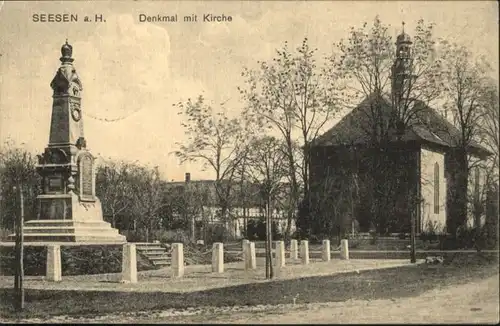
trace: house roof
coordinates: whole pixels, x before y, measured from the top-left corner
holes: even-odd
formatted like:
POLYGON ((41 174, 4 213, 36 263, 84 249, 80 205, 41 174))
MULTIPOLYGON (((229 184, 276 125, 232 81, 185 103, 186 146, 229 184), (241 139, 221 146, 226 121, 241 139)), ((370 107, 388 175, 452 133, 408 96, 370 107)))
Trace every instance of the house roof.
MULTIPOLYGON (((361 145, 370 143, 372 139, 372 134, 376 126, 380 126, 383 121, 386 126, 393 112, 391 102, 387 95, 382 96, 373 94, 364 99, 361 103, 329 130, 312 142, 312 147, 361 145)), ((448 121, 435 110, 424 103, 420 101, 415 101, 414 108, 415 116, 404 134, 400 139, 405 142, 414 141, 431 143, 450 148, 458 146, 461 137, 459 130, 448 121)), ((491 152, 476 142, 471 141, 469 145, 468 152, 473 155, 480 157, 491 155, 491 152)), ((391 138, 396 140, 396 134, 394 131, 391 138)))

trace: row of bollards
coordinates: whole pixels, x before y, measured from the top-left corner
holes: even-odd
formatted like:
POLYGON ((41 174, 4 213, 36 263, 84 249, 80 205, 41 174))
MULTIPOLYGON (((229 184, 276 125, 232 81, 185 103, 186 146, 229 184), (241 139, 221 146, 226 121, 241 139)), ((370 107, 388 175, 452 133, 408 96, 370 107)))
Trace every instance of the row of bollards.
MULTIPOLYGON (((136 244, 123 244, 121 282, 126 283, 137 283, 137 267, 136 244)), ((59 245, 49 245, 47 253, 46 280, 53 281, 62 281, 61 250, 59 245)), ((172 277, 176 278, 184 276, 184 249, 182 243, 174 243, 172 246, 171 268, 172 272, 172 277)), ((309 242, 305 240, 300 241, 300 249, 297 241, 295 239, 290 242, 290 259, 297 260, 300 252, 300 258, 303 265, 309 264, 309 242)), ((248 240, 243 240, 242 244, 243 256, 245 270, 256 270, 256 258, 255 243, 248 240)), ((212 272, 217 273, 224 273, 224 254, 223 243, 214 243, 212 250, 212 272)), ((275 250, 274 265, 280 269, 285 266, 285 246, 284 241, 275 241, 275 250)), ((323 240, 322 245, 322 261, 330 261, 331 257, 330 240, 323 240)), ((340 253, 341 259, 349 259, 348 244, 348 240, 344 239, 341 242, 340 253)))

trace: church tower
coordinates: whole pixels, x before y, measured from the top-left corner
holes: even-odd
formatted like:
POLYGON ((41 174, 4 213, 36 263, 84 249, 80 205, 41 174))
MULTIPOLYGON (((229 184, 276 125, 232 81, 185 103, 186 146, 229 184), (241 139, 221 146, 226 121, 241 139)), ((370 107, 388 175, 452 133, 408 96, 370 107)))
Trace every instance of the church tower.
POLYGON ((403 26, 402 33, 397 36, 396 47, 396 58, 392 68, 392 94, 395 106, 398 108, 402 100, 409 96, 409 86, 412 80, 412 43, 410 36, 404 32, 404 21, 403 26))
MULTIPOLYGON (((95 194, 95 177, 96 173, 95 158, 88 149, 84 136, 82 113, 82 96, 83 87, 73 63, 73 47, 66 41, 61 50, 60 65, 51 83, 53 103, 49 138, 49 142, 43 154, 38 156, 37 171, 42 178, 41 193, 37 198, 37 219, 27 221, 24 228, 24 241, 39 241, 113 243, 126 243, 125 237, 103 220, 101 203, 95 194)), ((13 234, 9 238, 14 239, 13 234)))

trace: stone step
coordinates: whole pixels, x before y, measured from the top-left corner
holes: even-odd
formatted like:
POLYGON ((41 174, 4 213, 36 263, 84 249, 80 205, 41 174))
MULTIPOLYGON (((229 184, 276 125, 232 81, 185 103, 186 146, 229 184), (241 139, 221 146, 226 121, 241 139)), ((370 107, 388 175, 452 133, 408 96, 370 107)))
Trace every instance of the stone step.
MULTIPOLYGON (((126 239, 124 236, 117 234, 104 233, 100 234, 85 234, 63 233, 59 233, 55 234, 51 233, 31 233, 27 234, 24 234, 24 242, 44 242, 48 241, 61 242, 78 242, 76 241, 90 242, 95 241, 93 242, 120 243, 125 243, 126 239)), ((14 241, 15 239, 15 235, 10 235, 7 240, 14 241)))
POLYGON ((67 220, 32 220, 25 223, 25 227, 83 227, 106 228, 112 228, 110 223, 102 221, 92 221, 86 222, 67 220))
POLYGON ((119 234, 117 229, 105 228, 83 227, 24 227, 24 233, 27 234, 45 233, 60 234, 71 234, 92 233, 104 233, 119 234))
POLYGON ((164 248, 161 244, 157 243, 153 243, 135 242, 131 242, 131 243, 135 244, 136 248, 140 248, 138 247, 145 248, 164 248))
POLYGON ((169 256, 163 255, 165 256, 146 257, 150 260, 153 261, 161 261, 165 260, 166 261, 170 261, 171 259, 171 257, 169 256))
POLYGON ((163 266, 169 266, 171 262, 171 257, 167 250, 167 249, 156 243, 136 243, 136 249, 140 252, 142 256, 149 260, 154 266, 162 267, 163 266))
POLYGON ((139 249, 144 255, 153 257, 156 256, 165 255, 168 253, 164 250, 147 251, 144 251, 139 249))
POLYGON ((166 250, 165 248, 159 247, 148 247, 136 246, 136 249, 139 250, 146 252, 162 251, 165 252, 166 250))

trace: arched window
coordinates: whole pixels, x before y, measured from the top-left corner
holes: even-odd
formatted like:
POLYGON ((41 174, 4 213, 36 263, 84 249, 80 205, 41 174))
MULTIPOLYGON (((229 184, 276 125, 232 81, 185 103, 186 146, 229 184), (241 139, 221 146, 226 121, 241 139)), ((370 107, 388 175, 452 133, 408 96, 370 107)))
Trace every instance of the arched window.
POLYGON ((436 162, 434 166, 434 214, 439 214, 440 210, 440 204, 439 200, 440 194, 439 195, 440 185, 439 166, 440 165, 436 162))

